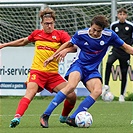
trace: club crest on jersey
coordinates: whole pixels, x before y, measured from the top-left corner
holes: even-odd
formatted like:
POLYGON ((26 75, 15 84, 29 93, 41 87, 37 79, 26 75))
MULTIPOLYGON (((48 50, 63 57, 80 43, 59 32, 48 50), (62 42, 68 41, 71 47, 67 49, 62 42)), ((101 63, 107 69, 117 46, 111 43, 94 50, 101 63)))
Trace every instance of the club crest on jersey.
POLYGON ((101 46, 105 44, 105 42, 104 41, 100 41, 100 44, 101 46))
POLYGON ((128 31, 129 29, 129 27, 125 27, 125 30, 128 31))
POLYGON ((56 40, 56 36, 52 36, 52 39, 56 40))
POLYGON ((115 32, 118 32, 119 30, 119 28, 117 26, 115 29, 115 32))

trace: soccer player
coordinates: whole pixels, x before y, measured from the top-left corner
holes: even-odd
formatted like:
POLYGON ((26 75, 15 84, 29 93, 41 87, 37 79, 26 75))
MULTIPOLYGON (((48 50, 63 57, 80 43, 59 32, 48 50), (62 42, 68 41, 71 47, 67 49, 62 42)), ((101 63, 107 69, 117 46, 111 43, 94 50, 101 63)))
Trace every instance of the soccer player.
POLYGON ((77 45, 79 49, 78 52, 76 60, 72 63, 65 76, 65 77, 68 81, 68 84, 62 89, 57 94, 53 99, 46 110, 43 114, 49 116, 56 107, 65 99, 67 95, 74 91, 74 90, 81 80, 90 93, 90 95, 85 98, 80 104, 73 114, 67 118, 66 122, 68 125, 76 127, 75 121, 75 117, 79 112, 83 111, 87 111, 95 102, 97 98, 101 95, 102 91, 102 78, 98 70, 99 65, 101 62, 109 46, 113 45, 113 46, 122 48, 124 50, 128 53, 133 55, 133 48, 129 45, 124 42, 114 31, 104 28, 108 26, 108 22, 106 18, 102 15, 97 15, 99 16, 96 16, 92 19, 90 28, 86 28, 82 30, 77 31, 71 39, 70 42, 68 42, 62 45, 55 53, 55 54, 45 61, 44 64, 46 67, 55 57, 58 58, 60 57, 60 51, 67 47, 72 47, 75 45, 77 45), (52 103, 56 103, 56 105, 54 104, 52 103))
MULTIPOLYGON (((20 46, 24 46, 31 42, 35 42, 35 52, 34 56, 29 75, 27 81, 27 87, 26 92, 24 96, 20 101, 14 117, 11 121, 10 127, 13 128, 17 126, 20 122, 20 120, 23 115, 27 109, 30 103, 36 94, 36 93, 41 91, 45 88, 46 89, 50 92, 56 92, 56 93, 61 89, 66 86, 67 82, 62 76, 58 74, 58 62, 56 59, 51 62, 47 67, 44 67, 44 61, 49 57, 64 43, 70 40, 70 35, 66 32, 62 30, 58 30, 54 29, 55 17, 55 12, 50 8, 46 8, 45 10, 41 11, 40 12, 40 17, 42 21, 41 23, 43 28, 44 29, 38 30, 34 30, 28 37, 19 39, 14 41, 2 44, 0 44, 0 48, 7 47, 12 47, 12 46, 16 47, 20 46)), ((65 122, 66 118, 73 108, 75 104, 76 100, 76 96, 75 92, 73 92, 67 96, 65 101, 64 102, 64 107, 62 111, 62 115, 60 117, 60 122, 65 122)), ((42 127, 48 128, 48 121, 49 117, 45 117, 45 115, 41 115, 41 122, 44 116, 47 120, 47 123, 40 122, 42 127)), ((62 58, 63 57, 69 52, 75 51, 75 49, 71 48, 66 48, 62 54, 62 58)))
MULTIPOLYGON (((121 90, 119 98, 120 103, 125 101, 124 97, 125 89, 127 81, 127 72, 130 60, 130 54, 127 53, 122 49, 118 47, 113 47, 111 51, 109 53, 108 59, 106 64, 105 77, 105 84, 103 88, 103 91, 109 91, 109 82, 111 70, 112 65, 118 58, 120 65, 121 72, 122 76, 121 85, 121 90)), ((132 41, 133 27, 133 23, 130 22, 126 20, 128 15, 127 14, 127 10, 123 8, 120 8, 117 14, 118 20, 114 22, 110 25, 110 29, 111 29, 122 39, 127 43, 130 45, 132 45, 132 41)))

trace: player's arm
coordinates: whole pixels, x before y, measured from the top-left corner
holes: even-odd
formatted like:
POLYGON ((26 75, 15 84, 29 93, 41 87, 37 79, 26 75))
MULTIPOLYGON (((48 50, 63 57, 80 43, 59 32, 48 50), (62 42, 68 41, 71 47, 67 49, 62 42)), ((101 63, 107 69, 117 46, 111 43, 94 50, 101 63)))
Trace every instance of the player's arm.
POLYGON ((16 47, 23 46, 27 45, 30 41, 29 42, 28 37, 24 38, 22 38, 17 40, 6 43, 0 44, 0 49, 1 49, 5 47, 16 47))
POLYGON ((129 54, 133 55, 133 47, 125 43, 121 46, 122 49, 129 54))
POLYGON ((62 61, 64 61, 64 59, 67 54, 68 53, 72 53, 77 52, 77 46, 75 45, 70 47, 69 47, 62 50, 58 53, 55 55, 54 56, 57 60, 62 61))
POLYGON ((66 52, 71 52, 69 51, 73 52, 76 51, 76 47, 71 43, 69 41, 61 45, 61 47, 50 57, 46 60, 44 62, 44 66, 45 66, 51 62, 54 58, 59 58, 60 54, 61 51, 65 49, 66 49, 66 52))
POLYGON ((71 42, 67 41, 69 42, 67 42, 62 45, 61 46, 53 55, 54 58, 58 53, 64 49, 67 49, 70 53, 70 51, 74 51, 73 47, 74 49, 74 47, 71 42))

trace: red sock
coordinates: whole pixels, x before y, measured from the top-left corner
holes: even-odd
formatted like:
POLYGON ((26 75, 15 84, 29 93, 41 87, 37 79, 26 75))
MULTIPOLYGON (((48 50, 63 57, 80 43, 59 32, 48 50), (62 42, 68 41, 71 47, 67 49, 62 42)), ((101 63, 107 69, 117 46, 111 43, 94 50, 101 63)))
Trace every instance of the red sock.
POLYGON ((17 108, 15 117, 19 117, 23 116, 24 113, 28 107, 29 103, 30 105, 30 100, 27 98, 23 97, 20 101, 18 105, 18 108, 17 108))
POLYGON ((67 100, 65 100, 64 103, 64 107, 62 112, 62 116, 68 116, 68 115, 74 107, 75 103, 73 104, 72 104, 67 100))

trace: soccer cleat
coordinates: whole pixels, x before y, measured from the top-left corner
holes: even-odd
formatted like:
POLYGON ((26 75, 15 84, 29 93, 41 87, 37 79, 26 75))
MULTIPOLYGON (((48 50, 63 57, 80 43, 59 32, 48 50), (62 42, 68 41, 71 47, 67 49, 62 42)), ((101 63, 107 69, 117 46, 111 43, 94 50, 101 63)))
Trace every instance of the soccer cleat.
POLYGON ((48 126, 48 122, 49 116, 45 114, 43 114, 40 118, 40 124, 42 127, 43 128, 48 128, 49 124, 48 126))
POLYGON ((20 123, 20 118, 15 118, 11 120, 11 123, 9 127, 14 128, 20 123))
POLYGON ((67 116, 63 116, 61 114, 59 119, 61 123, 66 123, 67 116))
POLYGON ((66 120, 66 123, 70 126, 77 127, 76 123, 75 122, 75 118, 71 118, 69 116, 66 120))
POLYGON ((119 102, 125 102, 124 96, 122 95, 120 95, 119 98, 119 102))

